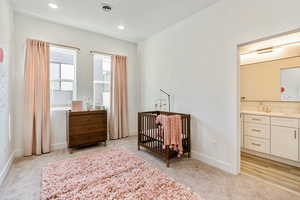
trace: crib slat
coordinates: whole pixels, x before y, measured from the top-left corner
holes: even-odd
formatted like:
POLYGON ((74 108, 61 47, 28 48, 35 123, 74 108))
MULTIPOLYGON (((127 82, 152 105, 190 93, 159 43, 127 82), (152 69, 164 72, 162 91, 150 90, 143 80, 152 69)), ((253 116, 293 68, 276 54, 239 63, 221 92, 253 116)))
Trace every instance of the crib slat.
POLYGON ((153 145, 152 142, 153 144, 152 135, 151 122, 152 124, 151 117, 151 116, 152 115, 148 116, 149 124, 148 122, 149 128, 148 126, 149 130, 149 133, 148 133, 150 140, 150 145, 151 149, 153 149, 153 145))
POLYGON ((156 148, 156 144, 154 143, 156 143, 156 139, 155 132, 156 131, 155 128, 154 116, 152 116, 152 137, 154 138, 153 141, 153 148, 157 149, 156 148))
POLYGON ((154 142, 154 146, 156 150, 157 151, 158 151, 157 138, 158 140, 157 135, 157 130, 155 124, 155 118, 153 115, 152 120, 153 134, 154 139, 155 137, 154 142))
POLYGON ((145 126, 145 116, 143 116, 143 140, 144 142, 146 140, 145 135, 144 137, 146 127, 145 126))
POLYGON ((151 116, 151 134, 153 139, 152 140, 152 148, 155 149, 155 142, 154 129, 153 116, 151 116))

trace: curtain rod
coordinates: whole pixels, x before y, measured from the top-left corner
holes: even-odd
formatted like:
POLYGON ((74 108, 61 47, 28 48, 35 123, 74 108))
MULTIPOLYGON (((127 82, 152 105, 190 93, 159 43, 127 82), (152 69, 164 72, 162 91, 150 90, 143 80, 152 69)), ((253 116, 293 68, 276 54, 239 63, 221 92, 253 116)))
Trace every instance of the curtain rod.
POLYGON ((115 56, 123 56, 121 55, 113 54, 105 52, 99 51, 90 51, 91 54, 101 54, 106 55, 113 56, 117 55, 115 56))
POLYGON ((78 51, 80 51, 80 48, 67 45, 62 44, 54 43, 49 42, 50 45, 64 47, 65 48, 74 49, 78 51))
MULTIPOLYGON (((68 45, 56 43, 45 41, 43 41, 49 43, 50 45, 62 47, 72 49, 76 49, 74 50, 80 51, 80 48, 68 45)), ((31 40, 37 40, 35 39, 28 39, 31 40)))

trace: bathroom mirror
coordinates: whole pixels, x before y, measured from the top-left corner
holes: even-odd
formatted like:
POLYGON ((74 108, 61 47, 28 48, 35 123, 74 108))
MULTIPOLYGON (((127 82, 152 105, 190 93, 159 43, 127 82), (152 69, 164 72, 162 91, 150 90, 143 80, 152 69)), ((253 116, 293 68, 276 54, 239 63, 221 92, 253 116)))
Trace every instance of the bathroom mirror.
POLYGON ((291 68, 281 69, 280 73, 281 77, 281 100, 284 101, 300 101, 300 67, 293 67, 295 68, 291 68))
POLYGON ((240 70, 240 91, 242 100, 251 101, 300 101, 300 57, 294 57, 292 58, 275 60, 244 65, 241 65, 240 70))
POLYGON ((275 102, 284 101, 290 102, 291 101, 300 102, 300 32, 295 32, 269 38, 264 40, 260 40, 255 42, 246 44, 239 47, 240 59, 240 96, 242 101, 256 101, 264 102, 277 101, 275 102))

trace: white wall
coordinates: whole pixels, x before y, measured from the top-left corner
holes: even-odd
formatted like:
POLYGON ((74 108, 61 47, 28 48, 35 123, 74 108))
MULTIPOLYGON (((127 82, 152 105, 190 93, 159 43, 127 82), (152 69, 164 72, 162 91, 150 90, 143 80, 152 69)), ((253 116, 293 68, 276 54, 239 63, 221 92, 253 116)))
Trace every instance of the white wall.
POLYGON ((13 13, 8 0, 0 0, 0 25, 1 29, 0 34, 0 48, 5 48, 5 55, 9 56, 4 58, 4 62, 0 66, 0 128, 0 186, 3 181, 9 169, 14 157, 13 144, 12 131, 10 131, 12 126, 11 126, 9 118, 11 117, 11 123, 13 120, 13 107, 10 101, 12 98, 12 94, 10 89, 13 88, 13 81, 14 77, 12 72, 14 68, 13 61, 13 13))
MULTIPOLYGON (((25 42, 27 38, 35 39, 74 46, 81 49, 77 58, 77 95, 79 99, 83 99, 86 97, 93 97, 93 60, 90 51, 94 50, 128 56, 128 74, 129 118, 129 127, 131 134, 136 134, 137 130, 137 114, 139 107, 139 69, 137 63, 137 45, 133 43, 111 38, 103 35, 89 32, 66 26, 52 23, 20 14, 15 12, 16 52, 16 85, 16 108, 17 112, 16 139, 16 147, 18 151, 18 155, 22 155, 23 146, 22 141, 23 118, 27 116, 22 113, 23 107, 24 90, 23 86, 24 80, 24 66, 25 42)), ((53 147, 66 142, 61 140, 66 138, 56 134, 52 140, 53 147)))
POLYGON ((139 44, 139 50, 141 70, 141 101, 145 110, 152 109, 156 98, 160 96, 159 88, 165 89, 173 94, 172 111, 192 113, 192 144, 193 156, 213 165, 233 173, 239 173, 239 148, 238 144, 239 138, 238 134, 239 126, 239 70, 237 62, 238 58, 237 45, 300 28, 300 14, 299 10, 300 0, 287 0, 283 1, 277 0, 253 0, 249 1, 233 0, 221 0, 216 4, 184 20, 139 44))

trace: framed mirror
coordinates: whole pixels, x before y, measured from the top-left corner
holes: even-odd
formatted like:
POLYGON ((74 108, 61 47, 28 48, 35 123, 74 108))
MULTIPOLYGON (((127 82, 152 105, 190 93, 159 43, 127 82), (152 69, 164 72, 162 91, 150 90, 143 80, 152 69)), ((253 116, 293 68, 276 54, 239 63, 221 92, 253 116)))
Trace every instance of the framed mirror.
POLYGON ((257 41, 252 43, 249 43, 239 47, 240 59, 240 93, 241 101, 268 102, 284 102, 282 101, 291 102, 300 102, 300 32, 293 32, 295 33, 284 34, 264 40, 257 41))

